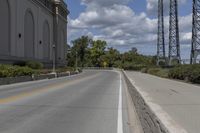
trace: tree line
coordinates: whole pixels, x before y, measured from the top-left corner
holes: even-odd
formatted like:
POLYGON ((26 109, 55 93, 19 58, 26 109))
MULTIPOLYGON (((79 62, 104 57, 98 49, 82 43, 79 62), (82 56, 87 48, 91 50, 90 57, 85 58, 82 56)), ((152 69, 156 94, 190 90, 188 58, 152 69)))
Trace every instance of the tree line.
POLYGON ((116 49, 112 47, 108 47, 107 42, 103 40, 94 40, 87 36, 83 36, 81 37, 76 39, 71 42, 73 46, 68 46, 67 58, 68 66, 73 67, 75 67, 77 62, 78 67, 112 67, 135 70, 139 70, 144 67, 156 65, 156 58, 151 56, 145 56, 138 53, 136 48, 132 48, 132 49, 126 52, 122 53, 116 49))

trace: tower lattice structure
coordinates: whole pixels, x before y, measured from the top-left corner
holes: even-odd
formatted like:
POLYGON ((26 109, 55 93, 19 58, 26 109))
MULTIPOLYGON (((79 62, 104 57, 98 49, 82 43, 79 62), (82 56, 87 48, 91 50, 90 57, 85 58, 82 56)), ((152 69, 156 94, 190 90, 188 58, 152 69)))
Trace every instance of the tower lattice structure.
POLYGON ((165 53, 165 40, 164 27, 164 23, 163 8, 163 0, 158 0, 158 31, 157 35, 158 33, 157 38, 158 36, 157 41, 157 64, 158 66, 161 61, 162 61, 166 62, 165 53))
POLYGON ((193 20, 192 35, 192 44, 191 55, 191 59, 190 63, 192 64, 196 64, 197 62, 197 58, 199 54, 200 56, 200 0, 193 0, 193 20))
POLYGON ((180 52, 180 48, 179 33, 178 11, 178 5, 177 0, 170 0, 170 19, 169 36, 169 65, 172 65, 172 61, 175 60, 176 60, 178 64, 179 63, 181 62, 180 52))

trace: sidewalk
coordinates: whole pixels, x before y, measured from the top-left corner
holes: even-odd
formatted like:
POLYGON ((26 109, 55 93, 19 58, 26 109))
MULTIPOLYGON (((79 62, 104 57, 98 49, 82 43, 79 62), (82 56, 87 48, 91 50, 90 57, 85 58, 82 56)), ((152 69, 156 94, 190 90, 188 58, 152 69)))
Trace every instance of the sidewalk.
POLYGON ((128 77, 136 88, 140 90, 141 92, 145 93, 146 101, 159 106, 161 107, 161 109, 169 115, 170 119, 173 119, 179 126, 184 128, 184 129, 190 133, 196 133, 200 132, 200 87, 198 86, 193 85, 176 81, 165 79, 150 75, 141 73, 139 72, 134 72, 126 71, 126 73, 128 77))

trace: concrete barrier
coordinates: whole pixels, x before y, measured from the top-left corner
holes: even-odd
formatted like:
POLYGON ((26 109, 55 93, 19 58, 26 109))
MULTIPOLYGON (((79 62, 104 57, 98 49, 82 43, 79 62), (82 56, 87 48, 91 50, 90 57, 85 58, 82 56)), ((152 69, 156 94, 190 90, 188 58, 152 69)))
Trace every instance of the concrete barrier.
POLYGON ((0 78, 0 85, 4 85, 16 83, 31 81, 40 80, 46 79, 50 79, 62 77, 67 77, 67 76, 79 74, 78 72, 70 72, 72 73, 66 72, 68 73, 58 73, 57 76, 54 74, 46 74, 40 75, 26 76, 16 77, 0 78))
POLYGON ((136 88, 135 88, 133 84, 124 71, 123 70, 123 74, 125 78, 129 92, 132 98, 137 113, 142 125, 144 133, 188 133, 183 129, 169 117, 168 116, 158 105, 148 102, 147 97, 145 97, 145 93, 140 90, 136 88))
POLYGON ((57 77, 61 77, 70 76, 70 72, 66 72, 68 73, 59 73, 58 72, 57 77))
POLYGON ((40 75, 36 75, 32 77, 32 80, 38 80, 49 79, 56 78, 55 74, 44 74, 40 75))
POLYGON ((30 76, 23 76, 21 77, 12 77, 4 78, 0 78, 0 85, 3 85, 10 84, 23 82, 32 81, 32 77, 30 76))
POLYGON ((82 69, 89 70, 113 70, 115 68, 111 67, 85 67, 82 69))

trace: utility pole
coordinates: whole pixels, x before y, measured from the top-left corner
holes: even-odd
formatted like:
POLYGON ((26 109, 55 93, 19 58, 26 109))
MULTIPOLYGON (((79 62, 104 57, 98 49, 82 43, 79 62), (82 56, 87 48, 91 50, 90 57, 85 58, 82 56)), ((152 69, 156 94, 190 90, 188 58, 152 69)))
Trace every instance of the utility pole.
POLYGON ((157 64, 158 66, 161 61, 166 62, 165 53, 165 40, 164 27, 164 23, 163 8, 163 0, 158 0, 158 26, 157 41, 157 64))
POLYGON ((170 19, 169 36, 169 65, 173 65, 172 62, 176 60, 178 64, 181 63, 180 50, 179 33, 178 11, 178 5, 177 0, 170 0, 170 19))
POLYGON ((75 67, 77 73, 78 70, 77 68, 78 66, 78 65, 77 54, 78 54, 76 50, 76 61, 75 65, 76 69, 75 67))
POLYGON ((54 44, 52 47, 52 51, 53 55, 52 53, 53 57, 53 67, 52 72, 55 73, 55 59, 56 61, 55 52, 56 54, 55 49, 56 51, 55 46, 54 44))
POLYGON ((193 20, 192 35, 192 40, 191 55, 190 63, 192 64, 196 64, 197 62, 197 58, 199 54, 200 56, 200 0, 193 0, 193 20))

